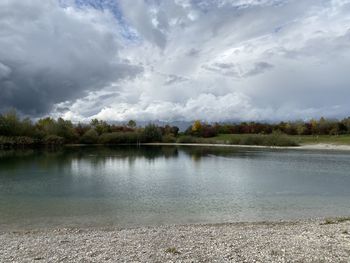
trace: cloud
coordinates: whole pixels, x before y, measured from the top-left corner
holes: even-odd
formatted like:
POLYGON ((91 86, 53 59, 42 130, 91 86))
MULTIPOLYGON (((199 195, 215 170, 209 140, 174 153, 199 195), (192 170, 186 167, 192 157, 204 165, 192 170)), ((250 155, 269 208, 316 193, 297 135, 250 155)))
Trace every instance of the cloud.
POLYGON ((7 78, 11 73, 12 71, 9 67, 1 63, 0 64, 0 80, 3 79, 7 78))
POLYGON ((14 107, 26 114, 34 115, 48 113, 54 104, 68 100, 73 100, 82 96, 88 91, 101 89, 122 78, 135 76, 142 69, 138 66, 134 66, 123 62, 118 55, 121 47, 118 34, 118 26, 113 17, 107 13, 103 13, 90 9, 62 8, 56 1, 50 0, 46 1, 34 0, 14 0, 10 1, 1 1, 0 6, 0 86, 1 90, 0 103, 1 107, 14 107))
POLYGON ((239 79, 245 78, 257 75, 262 74, 268 70, 272 69, 273 65, 266 62, 257 62, 245 68, 239 65, 232 63, 219 63, 217 62, 213 64, 208 66, 204 64, 203 68, 216 73, 221 74, 225 76, 231 77, 239 79))
POLYGON ((163 13, 156 9, 152 9, 148 7, 146 1, 140 0, 135 0, 133 1, 121 1, 120 4, 125 16, 126 21, 132 26, 139 32, 140 36, 161 48, 165 48, 167 39, 165 32, 168 26, 167 21, 167 17, 163 13))
POLYGON ((251 119, 259 119, 260 113, 255 110, 250 103, 249 98, 239 93, 232 93, 222 96, 215 96, 212 94, 202 94, 196 98, 192 98, 184 103, 176 103, 161 101, 157 101, 150 103, 142 101, 136 104, 125 103, 121 103, 116 107, 108 107, 103 109, 97 114, 92 117, 108 120, 112 119, 119 121, 131 119, 139 119, 147 121, 158 120, 170 121, 177 120, 191 121, 197 119, 208 121, 216 120, 218 115, 223 120, 232 120, 244 118, 251 119))
POLYGON ((0 104, 4 108, 15 107, 27 114, 37 115, 48 113, 78 121, 97 117, 107 120, 184 120, 201 119, 209 121, 234 120, 275 120, 320 117, 344 117, 350 114, 348 99, 350 95, 348 69, 350 65, 350 0, 321 0, 299 1, 277 0, 120 0, 116 1, 74 0, 47 1, 31 0, 14 0, 0 3, 0 104))

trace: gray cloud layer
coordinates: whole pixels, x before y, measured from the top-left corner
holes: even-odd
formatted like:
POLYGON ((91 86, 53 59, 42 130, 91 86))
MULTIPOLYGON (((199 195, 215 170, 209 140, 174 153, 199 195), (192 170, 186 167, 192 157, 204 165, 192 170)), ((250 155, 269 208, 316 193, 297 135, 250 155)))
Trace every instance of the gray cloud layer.
POLYGON ((119 9, 118 20, 107 7, 103 10, 97 10, 87 5, 82 8, 66 0, 64 9, 56 0, 13 0, 0 2, 0 108, 16 107, 26 114, 38 115, 48 113, 76 120, 88 120, 93 117, 111 120, 141 119, 146 120, 186 120, 201 119, 210 121, 231 120, 274 120, 318 117, 322 116, 339 117, 350 115, 350 109, 348 105, 350 76, 348 72, 350 65, 350 0, 320 0, 300 1, 278 0, 132 0, 95 1, 115 4, 119 9))
POLYGON ((45 1, 37 0, 13 0, 0 2, 0 87, 1 91, 0 102, 1 107, 14 107, 24 113, 35 114, 47 113, 52 107, 56 103, 81 97, 88 91, 104 88, 118 79, 135 75, 141 69, 122 63, 118 56, 119 44, 116 34, 118 30, 113 30, 109 24, 112 19, 107 15, 102 15, 92 11, 82 11, 78 12, 71 9, 62 9, 56 1, 49 0, 45 1))

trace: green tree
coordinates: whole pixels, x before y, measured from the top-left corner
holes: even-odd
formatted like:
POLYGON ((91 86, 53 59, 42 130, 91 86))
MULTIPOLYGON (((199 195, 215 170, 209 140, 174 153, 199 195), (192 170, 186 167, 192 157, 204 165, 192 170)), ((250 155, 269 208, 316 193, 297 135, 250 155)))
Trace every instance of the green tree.
POLYGON ((128 124, 127 122, 127 126, 131 128, 135 128, 137 126, 136 121, 132 120, 129 120, 128 124))
POLYGON ((19 117, 16 112, 15 110, 11 110, 0 117, 0 135, 9 136, 16 136, 20 135, 21 127, 21 123, 19 117))
POLYGON ((158 126, 157 126, 153 124, 150 124, 146 126, 143 131, 142 134, 143 139, 147 142, 160 142, 162 139, 162 135, 161 131, 158 126))
POLYGON ((39 131, 40 131, 45 135, 57 135, 56 132, 56 122, 53 118, 49 117, 48 117, 38 120, 38 121, 36 125, 39 131))
POLYGON ((56 123, 56 135, 65 138, 66 142, 74 142, 77 140, 78 136, 71 121, 62 119, 63 118, 59 118, 56 123))
POLYGON ((91 123, 91 126, 95 128, 95 129, 99 136, 100 134, 111 132, 111 128, 108 124, 107 122, 100 120, 100 121, 97 119, 92 119, 90 125, 91 123))

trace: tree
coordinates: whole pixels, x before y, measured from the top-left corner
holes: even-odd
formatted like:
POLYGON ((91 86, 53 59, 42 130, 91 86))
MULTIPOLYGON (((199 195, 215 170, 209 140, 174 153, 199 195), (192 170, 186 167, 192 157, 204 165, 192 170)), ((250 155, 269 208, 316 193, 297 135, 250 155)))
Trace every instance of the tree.
POLYGON ((135 121, 133 120, 129 120, 129 123, 128 121, 127 126, 131 128, 135 128, 137 125, 135 121))
POLYGON ((176 126, 172 126, 171 128, 171 132, 175 137, 178 136, 179 130, 180 129, 176 126))
POLYGON ((65 138, 66 142, 73 142, 78 138, 78 134, 77 134, 71 121, 62 119, 63 118, 59 118, 56 123, 56 135, 65 138))
POLYGON ((54 119, 49 117, 47 117, 39 120, 36 125, 39 130, 46 135, 56 135, 56 128, 55 130, 56 123, 54 119))
POLYGON ((80 136, 83 136, 85 133, 86 132, 90 129, 90 126, 89 125, 85 125, 79 122, 75 127, 75 129, 76 133, 80 136))
POLYGON ((202 125, 200 121, 198 120, 196 120, 193 124, 191 130, 194 134, 199 134, 202 128, 202 125))
POLYGON ((21 125, 20 120, 15 110, 12 110, 8 112, 1 116, 0 121, 0 135, 9 136, 16 136, 20 135, 20 131, 21 125))
POLYGON ((146 142, 160 142, 162 139, 162 134, 158 126, 157 126, 153 124, 148 124, 144 129, 142 134, 143 138, 146 142))
POLYGON ((97 119, 93 119, 90 124, 92 125, 90 126, 93 126, 98 134, 99 135, 103 134, 104 133, 110 132, 111 131, 111 127, 110 126, 107 122, 100 120, 100 121, 97 119))

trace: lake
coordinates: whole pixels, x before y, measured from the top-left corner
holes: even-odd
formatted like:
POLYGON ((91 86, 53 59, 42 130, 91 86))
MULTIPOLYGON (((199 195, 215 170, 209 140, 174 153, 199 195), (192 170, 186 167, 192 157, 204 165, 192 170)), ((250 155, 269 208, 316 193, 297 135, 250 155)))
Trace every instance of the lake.
POLYGON ((350 215, 350 152, 265 149, 220 147, 130 146, 118 147, 68 147, 57 150, 26 150, 0 151, 0 228, 45 228, 69 226, 118 226, 122 227, 167 224, 213 223, 291 219, 350 215))

